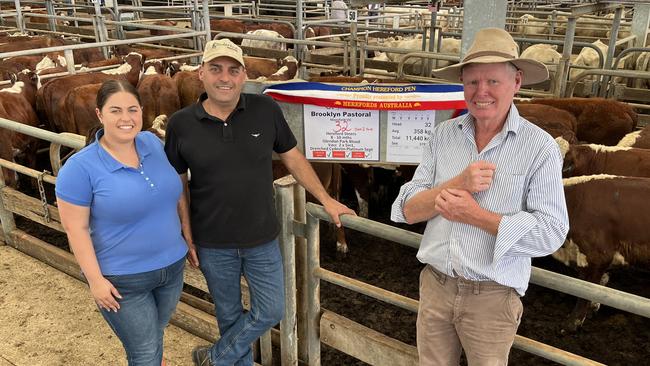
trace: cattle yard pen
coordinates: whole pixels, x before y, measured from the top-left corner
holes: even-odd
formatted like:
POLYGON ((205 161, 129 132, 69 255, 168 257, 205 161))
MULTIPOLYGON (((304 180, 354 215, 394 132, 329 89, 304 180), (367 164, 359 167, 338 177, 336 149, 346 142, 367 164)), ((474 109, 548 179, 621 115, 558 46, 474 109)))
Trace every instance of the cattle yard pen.
MULTIPOLYGON (((269 364, 271 356, 271 341, 280 346, 282 365, 296 365, 299 359, 311 365, 319 365, 321 342, 370 364, 379 365, 408 365, 417 363, 417 353, 414 347, 405 344, 320 307, 320 281, 326 281, 411 311, 417 311, 417 300, 409 298, 321 268, 319 264, 319 220, 330 220, 320 205, 307 204, 305 214, 304 191, 289 177, 276 181, 276 206, 281 223, 280 238, 285 266, 286 304, 285 315, 279 331, 274 330, 262 340, 262 364, 269 364)), ((61 232, 62 228, 57 208, 48 202, 45 195, 35 199, 3 184, 5 180, 0 180, 0 215, 5 243, 81 280, 79 270, 71 253, 55 247, 16 228, 14 214, 61 232)), ((646 317, 650 317, 650 300, 637 296, 533 267, 531 282, 538 285, 646 317)), ((194 296, 184 293, 172 323, 206 340, 214 341, 219 335, 211 311, 211 304, 194 296)), ((422 235, 362 218, 345 216, 341 219, 345 227, 387 239, 417 249, 422 235)), ((594 365, 599 363, 517 335, 514 347, 565 365, 594 365)), ((61 145, 79 149, 83 144, 79 137, 73 138, 0 118, 0 128, 6 128, 48 141, 56 147, 61 145)), ((55 177, 46 172, 41 172, 1 159, 0 166, 34 178, 39 186, 55 183, 55 177)), ((208 293, 207 286, 199 271, 188 266, 184 283, 208 293)), ((52 159, 59 159, 56 153, 52 159)))
MULTIPOLYGON (((304 61, 299 76, 306 77, 306 67, 331 69, 352 75, 362 75, 366 66, 374 69, 368 73, 386 77, 400 77, 412 81, 437 83, 442 81, 431 77, 431 70, 423 68, 415 76, 408 73, 397 74, 398 63, 369 60, 365 55, 374 51, 408 53, 404 50, 387 49, 369 43, 368 37, 377 34, 405 35, 422 34, 422 50, 434 45, 434 38, 440 40, 443 36, 461 38, 464 18, 463 8, 445 6, 440 9, 427 10, 425 2, 413 2, 423 13, 416 13, 414 18, 410 13, 395 13, 396 9, 408 10, 414 8, 394 6, 372 10, 359 8, 360 16, 357 23, 341 22, 330 18, 331 10, 327 2, 321 0, 282 2, 261 1, 256 3, 199 1, 148 1, 144 7, 142 1, 131 1, 132 6, 114 1, 101 8, 98 3, 70 3, 49 1, 20 2, 21 4, 42 5, 48 14, 25 11, 18 7, 15 12, 9 12, 0 16, 0 26, 12 27, 21 31, 28 30, 39 33, 53 33, 90 39, 100 42, 144 36, 137 32, 154 30, 180 32, 178 27, 160 26, 149 24, 157 18, 186 21, 194 31, 215 35, 208 20, 223 18, 278 22, 278 16, 297 30, 294 39, 305 39, 301 28, 314 25, 347 31, 341 35, 344 46, 338 46, 343 56, 319 56, 319 50, 307 50, 300 46, 293 54, 304 61), (47 23, 29 23, 24 19, 47 20, 47 23), (75 27, 57 24, 63 21, 75 23, 75 27), (408 20, 412 26, 403 27, 399 24, 408 20), (437 23, 432 25, 430 19, 436 19, 437 23), (381 72, 377 68, 394 71, 381 72)), ((634 30, 635 20, 627 17, 622 5, 587 4, 565 9, 539 1, 509 5, 506 20, 506 26, 522 45, 540 43, 561 45, 564 50, 560 64, 552 67, 557 72, 551 85, 545 84, 532 89, 522 89, 522 95, 543 97, 550 96, 561 97, 567 95, 569 69, 581 67, 572 64, 569 57, 575 46, 592 47, 598 55, 600 68, 613 69, 614 46, 640 42, 634 34, 619 40, 615 37, 621 26, 634 30), (591 44, 574 42, 577 38, 588 42, 595 37, 576 37, 578 31, 602 28, 603 23, 589 24, 599 20, 594 17, 578 22, 578 18, 601 10, 615 10, 615 15, 611 22, 610 51, 605 55, 591 44), (524 35, 517 31, 522 14, 533 15, 551 30, 537 38, 524 35), (558 34, 558 29, 562 29, 565 34, 558 34)), ((191 39, 180 40, 169 38, 164 40, 167 46, 145 43, 148 47, 175 49, 185 51, 202 49, 203 37, 195 36, 191 39)), ((608 77, 596 82, 586 80, 573 90, 577 96, 590 96, 607 89, 608 77)), ((634 95, 635 101, 648 102, 650 98, 647 92, 635 90, 613 94, 624 99, 628 95, 634 95)), ((427 58, 455 62, 457 55, 434 54, 427 58)), ((267 57, 273 53, 249 48, 251 55, 267 57)), ((612 87, 622 90, 627 87, 611 83, 612 87)), ((16 4, 15 1, 4 0, 0 3, 16 4)), ((318 36, 316 40, 328 40, 318 36)))
MULTIPOLYGON (((69 4, 47 1, 28 3, 46 4, 48 14, 22 12, 35 19, 48 19, 47 23, 26 23, 19 10, 0 14, 0 28, 77 36, 97 42, 41 50, 21 51, 0 55, 6 57, 64 50, 69 66, 74 65, 72 49, 101 46, 106 47, 133 43, 186 52, 174 58, 195 57, 196 62, 203 43, 217 33, 210 31, 209 19, 259 17, 261 13, 273 11, 286 13, 285 21, 294 22, 296 12, 310 13, 314 18, 306 18, 295 26, 322 25, 345 30, 342 41, 331 41, 326 38, 305 39, 300 30, 296 38, 280 41, 295 45, 293 52, 304 61, 301 76, 306 74, 306 67, 328 68, 353 74, 364 74, 366 66, 394 69, 377 74, 421 82, 440 82, 423 69, 418 70, 404 64, 407 58, 421 58, 423 64, 429 60, 458 61, 460 56, 392 49, 369 44, 368 37, 377 33, 404 34, 422 34, 423 48, 446 36, 459 37, 463 19, 462 10, 454 9, 446 17, 457 22, 446 32, 426 25, 410 29, 394 28, 402 16, 374 15, 361 16, 358 24, 338 24, 326 18, 329 10, 323 1, 304 1, 301 11, 287 2, 260 1, 255 6, 250 3, 174 2, 159 2, 160 6, 142 6, 142 1, 133 1, 132 7, 113 2, 113 8, 95 5, 69 4), (386 51, 406 54, 402 61, 390 64, 366 59, 367 51, 386 51), (153 25, 151 15, 191 22, 191 29, 153 25), (319 55, 305 46, 340 47, 342 56, 319 55), (143 37, 149 30, 174 31, 174 35, 143 37), (392 25, 378 26, 376 20, 393 18, 392 25), (77 26, 60 25, 55 21, 68 21, 77 26), (150 44, 165 40, 163 45, 150 44), (58 15, 62 10, 70 15, 58 15), (430 38, 427 30, 434 31, 430 38), (333 66, 330 61, 341 62, 333 66)), ((411 311, 417 311, 417 300, 403 296, 321 268, 319 261, 319 220, 330 221, 320 206, 304 203, 304 192, 289 177, 276 182, 278 217, 282 220, 281 240, 285 267, 286 303, 285 316, 279 328, 264 336, 259 346, 263 365, 271 365, 272 344, 280 345, 282 365, 295 365, 300 360, 312 365, 320 365, 320 344, 325 344, 370 364, 381 365, 417 364, 417 354, 415 348, 322 308, 320 304, 320 281, 325 281, 411 311)), ((564 46, 565 51, 552 88, 521 90, 521 95, 538 97, 584 95, 604 95, 623 100, 635 100, 635 108, 650 109, 644 102, 650 101, 647 90, 609 81, 616 77, 650 79, 650 72, 611 70, 619 62, 614 57, 614 46, 606 55, 589 42, 574 42, 574 37, 550 34, 546 38, 514 37, 520 43, 550 43, 564 46), (572 67, 567 56, 575 46, 589 47, 598 53, 600 68, 586 70, 570 83, 567 76, 572 67), (592 75, 603 76, 602 81, 593 82, 585 79, 592 75)), ((71 253, 55 247, 16 228, 14 214, 63 233, 56 207, 49 203, 43 193, 39 198, 31 197, 5 185, 0 173, 0 218, 3 230, 0 234, 0 241, 32 256, 80 280, 79 270, 71 253)), ((650 300, 533 267, 531 283, 650 318, 650 300)), ((206 340, 213 341, 219 336, 210 303, 184 292, 172 323, 206 340)), ((345 217, 341 220, 346 227, 414 248, 418 248, 421 235, 362 218, 345 217)), ((514 347, 565 365, 594 365, 598 363, 518 335, 514 347)), ((48 141, 55 152, 61 145, 77 149, 83 145, 78 136, 65 136, 0 119, 0 126, 48 141)), ((34 178, 39 187, 55 183, 55 175, 38 171, 1 159, 0 166, 34 178)), ((186 284, 207 293, 207 286, 200 272, 187 266, 185 276, 186 284)), ((574 34, 578 26, 575 15, 564 21, 552 20, 551 27, 565 26, 567 35, 574 34)), ((271 40, 265 37, 220 32, 216 37, 271 40)), ((52 171, 60 165, 59 153, 52 153, 52 171)), ((637 39, 632 36, 609 44, 622 45, 637 39)), ((512 9, 509 21, 517 19, 522 10, 512 9)), ((626 53, 650 51, 646 48, 624 50, 618 57, 626 53)), ((620 14, 613 21, 615 25, 624 17, 620 14)), ((263 56, 270 52, 251 49, 263 56)), ((556 16, 562 14, 554 10, 549 10, 556 16)), ((71 66, 69 73, 78 72, 71 66)), ((7 5, 15 1, 0 1, 7 5)), ((540 16, 548 12, 531 13, 540 16)))

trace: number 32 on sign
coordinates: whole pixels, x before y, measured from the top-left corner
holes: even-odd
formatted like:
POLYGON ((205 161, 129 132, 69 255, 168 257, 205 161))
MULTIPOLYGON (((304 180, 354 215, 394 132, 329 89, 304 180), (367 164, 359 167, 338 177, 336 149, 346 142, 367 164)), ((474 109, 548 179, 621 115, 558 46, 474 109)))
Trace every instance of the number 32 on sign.
POLYGON ((309 160, 354 160, 379 161, 379 112, 375 110, 365 110, 332 108, 309 105, 304 105, 305 154, 309 160))

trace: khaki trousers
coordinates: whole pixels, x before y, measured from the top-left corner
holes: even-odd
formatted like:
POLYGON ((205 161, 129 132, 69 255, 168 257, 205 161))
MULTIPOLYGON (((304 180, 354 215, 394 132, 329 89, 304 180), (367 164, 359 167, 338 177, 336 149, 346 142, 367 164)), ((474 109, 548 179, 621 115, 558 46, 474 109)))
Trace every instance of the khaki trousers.
POLYGON ((445 366, 458 365, 463 348, 470 366, 488 366, 507 365, 509 352, 521 319, 523 307, 517 292, 513 289, 491 281, 471 281, 456 277, 450 277, 437 271, 429 264, 420 273, 420 300, 417 321, 417 345, 420 365, 436 365, 445 366))

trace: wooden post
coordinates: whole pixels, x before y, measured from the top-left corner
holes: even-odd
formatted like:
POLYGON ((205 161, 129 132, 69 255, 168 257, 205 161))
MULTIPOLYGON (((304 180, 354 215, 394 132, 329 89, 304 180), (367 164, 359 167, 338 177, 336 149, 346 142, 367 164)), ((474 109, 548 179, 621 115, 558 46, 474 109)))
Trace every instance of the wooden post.
POLYGON ((280 228, 279 241, 283 256, 285 299, 285 309, 283 318, 280 324, 281 344, 281 362, 283 366, 293 366, 298 364, 298 351, 296 310, 297 306, 296 295, 295 244, 293 230, 294 211, 293 202, 293 186, 297 182, 290 176, 278 179, 274 183, 276 190, 276 209, 280 223, 280 228))
MULTIPOLYGON (((0 245, 13 244, 12 239, 10 233, 16 228, 14 218, 12 213, 6 209, 4 204, 3 195, 0 194, 0 218, 2 229, 2 236, 5 238, 0 238, 0 245)), ((4 190, 6 186, 4 176, 1 168, 0 170, 0 193, 4 190)))

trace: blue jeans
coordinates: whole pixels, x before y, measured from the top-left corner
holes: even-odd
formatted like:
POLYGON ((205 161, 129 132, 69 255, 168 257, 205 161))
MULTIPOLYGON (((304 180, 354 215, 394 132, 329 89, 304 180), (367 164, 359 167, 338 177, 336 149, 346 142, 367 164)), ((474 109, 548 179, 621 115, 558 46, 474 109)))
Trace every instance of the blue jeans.
POLYGON ((211 361, 216 365, 253 365, 253 358, 251 344, 258 338, 281 320, 284 312, 284 281, 282 259, 277 239, 256 247, 241 249, 220 249, 197 247, 197 251, 201 269, 205 277, 215 304, 215 310, 221 337, 210 349, 211 361), (242 273, 247 280, 250 291, 250 311, 245 312, 242 306, 240 280, 242 273))
POLYGON ((129 366, 160 366, 163 354, 163 333, 180 298, 183 286, 183 273, 185 262, 185 257, 166 267, 160 269, 142 273, 125 275, 112 275, 104 276, 116 287, 123 299, 118 299, 121 308, 116 312, 109 312, 104 309, 100 309, 103 316, 122 343, 125 349, 129 366))

